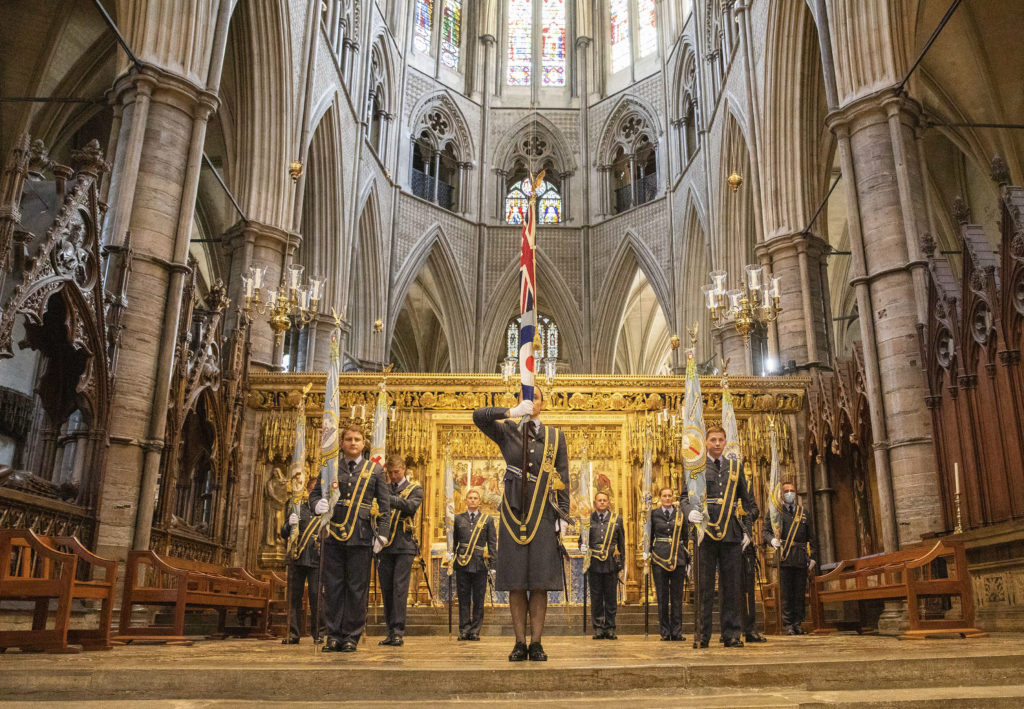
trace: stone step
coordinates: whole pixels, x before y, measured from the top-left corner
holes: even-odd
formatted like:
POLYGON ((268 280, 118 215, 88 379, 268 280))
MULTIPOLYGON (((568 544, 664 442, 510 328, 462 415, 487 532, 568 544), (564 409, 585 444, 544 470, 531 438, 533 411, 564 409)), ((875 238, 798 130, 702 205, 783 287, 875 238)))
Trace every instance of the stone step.
POLYGON ((840 637, 777 638, 765 646, 694 651, 685 643, 659 643, 632 637, 613 642, 562 638, 545 639, 550 662, 509 664, 505 658, 510 646, 507 639, 487 638, 476 644, 429 638, 398 648, 380 648, 372 636, 354 654, 314 654, 309 643, 286 647, 275 641, 237 640, 198 643, 193 647, 128 646, 109 651, 60 657, 8 652, 0 663, 0 682, 5 700, 86 701, 143 700, 289 702, 344 701, 350 706, 384 703, 447 702, 453 706, 485 701, 538 700, 553 706, 582 701, 604 704, 641 700, 650 706, 748 706, 937 707, 954 699, 961 706, 1020 706, 1024 653, 1020 637, 904 642, 878 637, 844 636, 840 637))

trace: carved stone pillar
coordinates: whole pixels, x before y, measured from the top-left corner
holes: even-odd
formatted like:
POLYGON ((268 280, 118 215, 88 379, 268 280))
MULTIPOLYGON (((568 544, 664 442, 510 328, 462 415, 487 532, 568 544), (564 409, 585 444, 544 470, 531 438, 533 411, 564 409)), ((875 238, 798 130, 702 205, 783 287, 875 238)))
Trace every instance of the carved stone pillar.
POLYGON ((886 550, 917 541, 923 534, 943 529, 936 462, 928 413, 923 405, 927 391, 922 372, 917 331, 921 311, 915 272, 920 268, 915 237, 927 229, 924 194, 912 135, 921 115, 918 103, 887 90, 854 100, 829 116, 828 123, 839 139, 839 152, 850 205, 851 283, 857 293, 865 357, 866 380, 871 407, 884 543, 886 550))
POLYGON ((774 238, 758 246, 758 252, 768 254, 772 275, 782 277, 780 303, 782 310, 778 316, 776 326, 778 334, 778 360, 784 364, 792 359, 800 367, 813 367, 828 363, 826 317, 830 316, 823 308, 823 297, 828 285, 822 281, 822 269, 828 246, 823 240, 815 236, 798 234, 774 238))
MULTIPOLYGON (((252 222, 239 222, 225 233, 223 241, 228 252, 230 261, 228 281, 229 285, 229 297, 233 304, 243 304, 242 277, 250 266, 266 267, 263 283, 262 297, 265 303, 269 290, 278 290, 289 253, 293 254, 301 242, 301 237, 280 228, 252 222)), ((280 371, 281 361, 280 343, 275 343, 274 335, 265 316, 253 313, 251 336, 251 361, 254 366, 270 371, 280 371)), ((232 308, 228 325, 232 326, 230 319, 235 316, 232 308)))

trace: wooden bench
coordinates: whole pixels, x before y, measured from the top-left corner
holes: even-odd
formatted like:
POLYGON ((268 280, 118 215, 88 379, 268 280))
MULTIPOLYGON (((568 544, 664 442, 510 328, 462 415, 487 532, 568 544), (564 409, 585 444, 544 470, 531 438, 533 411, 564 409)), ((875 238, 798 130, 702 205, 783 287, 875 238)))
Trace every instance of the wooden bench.
MULTIPOLYGON (((868 601, 906 601, 910 628, 901 638, 922 638, 932 635, 958 634, 964 637, 979 637, 986 634, 974 627, 974 609, 972 592, 963 543, 940 541, 929 547, 917 546, 890 553, 880 554, 841 562, 828 573, 815 578, 815 607, 813 613, 818 632, 833 632, 839 629, 838 625, 825 619, 824 606, 829 603, 857 602, 859 615, 863 615, 863 602, 868 601), (960 618, 930 617, 921 608, 921 600, 959 598, 960 618)), ((859 632, 866 630, 861 617, 853 627, 859 632)))
POLYGON ((270 633, 278 637, 287 637, 289 620, 288 616, 287 579, 276 571, 271 570, 260 573, 260 579, 270 583, 270 595, 268 628, 270 633))
POLYGON ((235 636, 268 638, 269 608, 271 583, 254 578, 246 569, 223 567, 212 564, 159 555, 150 550, 129 552, 121 611, 121 622, 116 639, 121 642, 144 641, 158 641, 173 644, 190 644, 194 638, 185 635, 185 616, 187 608, 214 609, 218 614, 217 637, 235 636), (154 624, 134 628, 131 623, 132 610, 135 605, 172 607, 172 624, 154 624), (240 614, 248 612, 255 617, 255 624, 228 626, 226 612, 235 608, 240 614))
POLYGON ((0 651, 12 647, 53 652, 72 652, 68 645, 81 645, 84 650, 107 650, 111 648, 110 629, 118 562, 94 555, 73 536, 40 536, 27 529, 0 530, 0 600, 22 600, 35 602, 32 630, 0 630, 0 651), (98 601, 100 605, 99 623, 96 628, 69 629, 72 604, 76 600, 98 601), (56 600, 57 604, 53 629, 46 628, 51 600, 56 600), (103 571, 102 579, 96 578, 98 569, 103 571))

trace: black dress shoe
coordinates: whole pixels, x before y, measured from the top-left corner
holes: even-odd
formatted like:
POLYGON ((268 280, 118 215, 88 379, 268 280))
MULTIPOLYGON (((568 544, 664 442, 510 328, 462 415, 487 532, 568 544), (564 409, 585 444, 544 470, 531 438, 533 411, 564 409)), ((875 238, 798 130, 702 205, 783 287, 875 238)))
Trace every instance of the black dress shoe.
POLYGON ((516 662, 528 660, 529 656, 528 649, 526 643, 522 642, 516 642, 512 651, 509 656, 509 662, 516 662))
POLYGON ((794 636, 798 634, 794 628, 790 627, 786 629, 784 634, 788 636, 794 636))
POLYGON ((745 641, 749 643, 762 643, 767 642, 767 638, 762 635, 758 633, 753 633, 745 636, 745 641))
POLYGON ((394 636, 390 635, 378 642, 378 646, 388 646, 392 645, 395 639, 394 636))
POLYGON ((803 627, 799 624, 795 624, 793 627, 794 630, 796 635, 804 635, 807 633, 801 628, 803 627))
POLYGON ((730 638, 725 641, 724 645, 728 648, 737 647, 743 647, 744 643, 738 638, 730 638))
POLYGON ((699 643, 699 645, 696 645, 696 640, 695 643, 695 647, 704 648, 708 648, 709 646, 709 639, 702 639, 699 643))
POLYGON ((342 651, 341 644, 337 641, 332 639, 328 639, 322 651, 325 652, 338 652, 342 651))
POLYGON ((599 640, 606 638, 603 632, 598 632, 594 634, 593 633, 592 639, 599 640))
POLYGON ((295 637, 291 637, 282 639, 281 643, 287 645, 293 645, 299 643, 299 638, 295 637))
POLYGON ((470 640, 470 636, 467 634, 463 634, 461 632, 457 639, 459 641, 466 641, 470 640))
POLYGON ((604 634, 604 638, 610 640, 617 640, 617 635, 612 631, 606 631, 604 634))
POLYGON ((529 661, 547 661, 548 657, 544 651, 540 642, 532 642, 529 647, 529 661))
POLYGON ((473 641, 480 641, 480 636, 477 634, 472 634, 468 636, 468 640, 473 641))
POLYGON ((341 644, 340 652, 354 652, 357 650, 357 646, 355 642, 350 641, 346 641, 341 644))
POLYGON ((662 635, 660 639, 662 641, 670 641, 672 637, 668 636, 662 635))

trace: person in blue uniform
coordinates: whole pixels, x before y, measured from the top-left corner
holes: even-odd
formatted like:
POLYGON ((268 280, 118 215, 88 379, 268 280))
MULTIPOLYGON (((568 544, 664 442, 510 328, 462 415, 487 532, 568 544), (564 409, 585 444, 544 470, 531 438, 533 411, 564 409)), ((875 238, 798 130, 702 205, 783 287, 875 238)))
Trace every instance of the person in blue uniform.
POLYGON ((682 624, 683 590, 689 557, 687 550, 687 521, 675 504, 675 493, 671 487, 664 487, 659 494, 660 506, 650 514, 649 545, 652 575, 654 582, 658 606, 660 638, 664 641, 683 641, 682 624))
POLYGON ((782 485, 781 538, 771 537, 769 542, 780 556, 780 590, 783 626, 787 635, 804 635, 801 625, 805 616, 805 596, 808 573, 812 572, 816 563, 814 556, 815 544, 806 510, 798 500, 794 483, 788 482, 782 485))
POLYGON ((415 534, 415 517, 423 501, 423 487, 407 478, 405 460, 399 454, 388 457, 385 467, 389 482, 389 501, 391 508, 391 517, 389 525, 389 537, 377 557, 378 577, 382 594, 387 635, 378 645, 402 647, 404 640, 407 606, 412 565, 419 549, 415 534))
POLYGON ((607 492, 598 492, 594 499, 594 510, 591 515, 587 543, 590 557, 587 577, 590 593, 594 639, 616 639, 617 594, 619 574, 623 567, 625 551, 625 538, 623 522, 620 515, 610 510, 610 498, 607 492))
POLYGON ((484 605, 489 567, 496 555, 497 537, 495 519, 480 510, 480 495, 478 490, 470 488, 465 498, 467 510, 455 516, 453 535, 455 554, 453 559, 459 606, 459 641, 479 641, 484 615, 484 605))

